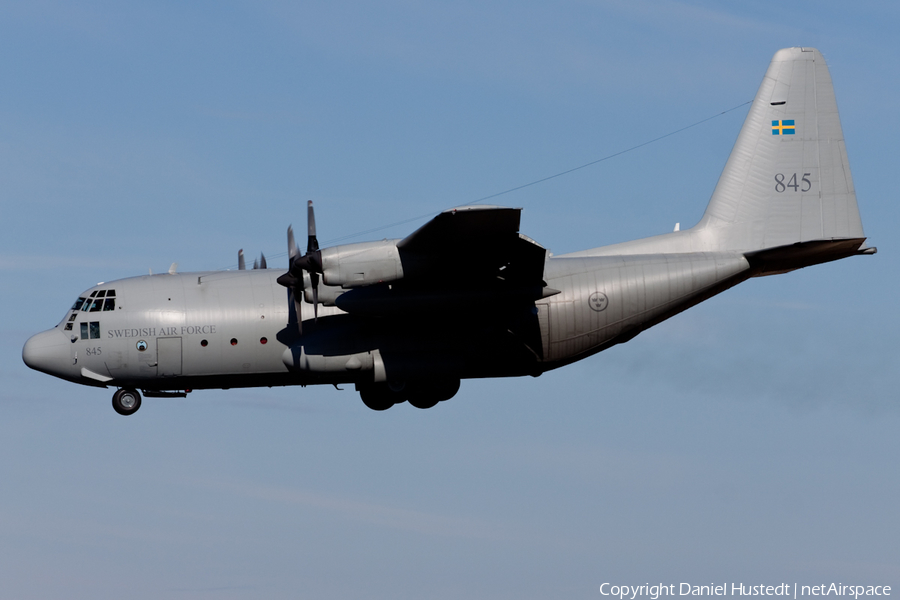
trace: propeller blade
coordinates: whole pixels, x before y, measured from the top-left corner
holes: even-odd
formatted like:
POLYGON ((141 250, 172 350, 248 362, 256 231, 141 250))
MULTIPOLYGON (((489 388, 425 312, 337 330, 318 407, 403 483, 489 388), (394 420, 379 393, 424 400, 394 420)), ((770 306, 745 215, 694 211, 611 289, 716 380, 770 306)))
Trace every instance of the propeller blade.
POLYGON ((253 268, 253 270, 255 270, 259 269, 259 264, 257 259, 254 259, 253 268))
POLYGON ((310 278, 312 286, 313 301, 314 315, 314 321, 317 322, 318 295, 318 281, 319 277, 317 272, 311 270, 310 274, 310 278))
POLYGON ((303 332, 301 310, 301 303, 298 295, 300 291, 296 288, 288 288, 288 296, 289 302, 293 310, 289 310, 289 312, 294 314, 289 315, 289 322, 291 317, 296 319, 298 329, 298 333, 302 335, 303 332))
POLYGON ((317 322, 318 302, 318 291, 319 273, 322 272, 322 261, 316 234, 316 224, 313 203, 310 199, 308 202, 308 239, 307 254, 303 257, 307 266, 305 268, 309 273, 313 296, 314 322, 317 322))
POLYGON ((246 268, 244 256, 243 251, 241 248, 238 253, 238 269, 241 270, 245 270, 246 268))
POLYGON ((319 247, 316 235, 316 225, 313 205, 313 201, 308 201, 308 242, 307 253, 315 252, 319 250, 319 247))
POLYGON ((261 253, 260 258, 260 268, 263 269, 267 269, 267 266, 266 259, 263 253, 261 253))
MULTIPOLYGON (((293 302, 299 330, 302 335, 302 326, 301 305, 299 296, 303 289, 304 271, 309 274, 313 300, 314 318, 317 322, 318 304, 318 292, 319 274, 323 272, 322 256, 319 247, 316 235, 316 225, 313 205, 313 201, 308 201, 308 241, 306 254, 301 256, 296 244, 292 227, 288 226, 288 244, 289 266, 288 272, 278 277, 278 283, 289 288, 291 298, 293 302)), ((261 268, 266 268, 265 255, 261 255, 261 268)))
POLYGON ((292 226, 288 226, 288 250, 289 262, 300 253, 295 242, 293 233, 292 226))

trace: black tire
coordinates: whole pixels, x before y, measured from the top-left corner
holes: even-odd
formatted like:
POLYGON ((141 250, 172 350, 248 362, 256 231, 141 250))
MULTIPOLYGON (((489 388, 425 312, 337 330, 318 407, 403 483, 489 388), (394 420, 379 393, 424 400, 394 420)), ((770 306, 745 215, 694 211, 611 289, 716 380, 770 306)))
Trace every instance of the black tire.
POLYGON ((440 401, 438 397, 430 392, 430 390, 420 390, 409 395, 408 400, 409 404, 419 409, 426 409, 431 408, 436 405, 440 401))
POLYGON ((397 393, 390 390, 386 384, 377 384, 371 384, 361 385, 357 387, 361 398, 364 404, 369 408, 376 411, 383 411, 389 409, 396 403, 403 400, 397 393))
POLYGON ((141 397, 139 391, 132 389, 119 389, 114 394, 112 400, 113 409, 119 414, 124 416, 128 416, 138 411, 141 405, 141 397))
POLYGON ((459 379, 448 379, 446 380, 441 380, 435 384, 435 391, 440 401, 448 400, 455 396, 458 391, 459 391, 461 383, 459 379))
POLYGON ((420 409, 426 409, 431 408, 441 401, 447 400, 453 397, 460 387, 460 379, 447 379, 427 382, 416 382, 408 385, 408 402, 413 406, 420 409))

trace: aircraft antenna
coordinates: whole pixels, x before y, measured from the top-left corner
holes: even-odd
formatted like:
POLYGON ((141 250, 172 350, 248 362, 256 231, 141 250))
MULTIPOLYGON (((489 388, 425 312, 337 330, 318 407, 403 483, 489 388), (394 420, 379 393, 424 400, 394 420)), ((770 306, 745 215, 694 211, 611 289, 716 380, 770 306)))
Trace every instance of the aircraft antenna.
MULTIPOLYGON (((600 163, 633 151, 683 132, 739 109, 752 103, 752 101, 747 101, 740 104, 655 138, 566 170, 517 186, 482 197, 457 206, 469 206, 551 180, 600 163)), ((323 242, 327 245, 388 229, 410 223, 433 217, 438 210, 377 227, 330 239, 323 242)), ((274 259, 289 255, 288 253, 273 254, 274 259)))
MULTIPOLYGON (((529 187, 563 176, 627 153, 662 140, 739 109, 752 103, 752 101, 748 101, 678 129, 652 139, 592 161, 539 179, 473 200, 458 206, 466 206, 475 204, 529 187)), ((329 244, 364 235, 427 218, 431 217, 436 213, 430 212, 426 214, 348 235, 325 241, 329 244)))

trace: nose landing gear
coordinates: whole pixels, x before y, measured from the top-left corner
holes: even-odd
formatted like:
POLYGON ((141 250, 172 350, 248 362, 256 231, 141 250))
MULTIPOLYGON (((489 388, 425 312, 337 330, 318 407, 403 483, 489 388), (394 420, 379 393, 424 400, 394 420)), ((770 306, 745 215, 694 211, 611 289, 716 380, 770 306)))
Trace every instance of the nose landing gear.
POLYGON ((136 412, 141 407, 141 398, 140 394, 137 390, 126 388, 116 390, 112 398, 112 405, 114 410, 120 415, 127 416, 136 412))

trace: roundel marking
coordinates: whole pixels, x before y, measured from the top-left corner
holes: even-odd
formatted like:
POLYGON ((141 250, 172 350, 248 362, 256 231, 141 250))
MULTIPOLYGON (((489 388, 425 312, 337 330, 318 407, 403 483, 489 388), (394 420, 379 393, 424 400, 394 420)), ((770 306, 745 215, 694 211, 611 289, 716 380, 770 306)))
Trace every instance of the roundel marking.
POLYGON ((605 310, 607 308, 609 301, 607 296, 602 292, 595 292, 590 295, 589 300, 589 304, 591 309, 598 312, 605 310))
POLYGON ((142 352, 146 350, 148 346, 147 342, 143 340, 139 340, 136 344, 136 347, 138 351, 142 352))

